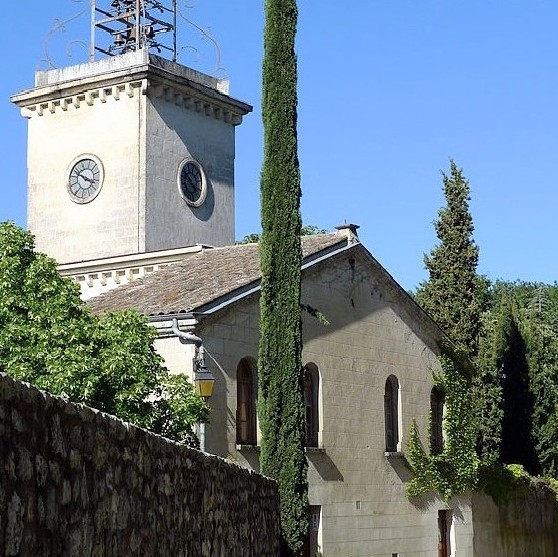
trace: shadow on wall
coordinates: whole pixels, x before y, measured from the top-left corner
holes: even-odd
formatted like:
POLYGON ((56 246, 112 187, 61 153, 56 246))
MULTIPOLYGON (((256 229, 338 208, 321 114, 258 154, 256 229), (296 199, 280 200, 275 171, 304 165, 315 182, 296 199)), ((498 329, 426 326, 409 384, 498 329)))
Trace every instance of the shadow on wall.
POLYGON ((341 482, 345 479, 335 464, 324 450, 307 449, 306 455, 310 465, 314 467, 322 479, 326 481, 337 481, 341 482))
MULTIPOLYGON (((306 448, 306 455, 309 465, 313 467, 324 481, 334 481, 341 482, 345 480, 343 476, 335 464, 323 449, 306 448)), ((260 446, 239 445, 239 450, 242 457, 250 468, 258 473, 260 469, 259 456, 260 458, 260 446)))
POLYGON ((397 453, 392 456, 386 457, 389 463, 403 484, 406 484, 412 478, 412 474, 410 470, 409 465, 405 457, 397 453))
POLYGON ((260 464, 259 460, 260 454, 260 448, 257 446, 248 446, 242 445, 241 452, 240 450, 242 456, 245 460, 249 467, 256 472, 260 473, 260 464))
POLYGON ((438 493, 432 492, 423 496, 410 500, 411 504, 421 511, 426 511, 436 509, 451 509, 452 517, 460 521, 465 521, 461 508, 463 507, 470 506, 470 501, 466 495, 453 497, 450 501, 446 502, 443 501, 438 493))
POLYGON ((207 187, 207 191, 206 195, 205 202, 198 207, 190 207, 190 209, 196 218, 201 221, 208 221, 212 216, 214 211, 215 205, 215 196, 214 191, 211 180, 208 177, 206 180, 207 187))

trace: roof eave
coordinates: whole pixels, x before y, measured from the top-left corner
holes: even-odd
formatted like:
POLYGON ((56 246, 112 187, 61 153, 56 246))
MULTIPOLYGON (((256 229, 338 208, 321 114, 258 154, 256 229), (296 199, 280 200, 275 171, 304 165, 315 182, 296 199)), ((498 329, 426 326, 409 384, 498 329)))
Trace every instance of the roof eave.
MULTIPOLYGON (((210 316, 224 309, 241 300, 245 299, 259 291, 261 286, 261 277, 258 278, 217 298, 199 306, 190 309, 189 314, 196 316, 210 316)), ((311 267, 351 249, 360 243, 344 244, 340 247, 336 248, 337 244, 319 252, 311 254, 304 258, 301 268, 303 271, 311 267)), ((172 314, 169 314, 152 316, 148 319, 155 321, 155 318, 163 319, 172 314)), ((185 315, 185 312, 175 312, 174 315, 185 315)))

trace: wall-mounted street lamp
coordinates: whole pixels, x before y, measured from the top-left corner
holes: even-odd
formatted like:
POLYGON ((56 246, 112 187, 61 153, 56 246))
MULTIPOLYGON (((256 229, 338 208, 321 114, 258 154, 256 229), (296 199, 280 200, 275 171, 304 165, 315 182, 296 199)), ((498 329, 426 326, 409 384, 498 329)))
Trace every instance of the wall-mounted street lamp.
POLYGON ((196 394, 206 400, 212 396, 215 380, 215 378, 212 373, 205 364, 205 355, 203 346, 200 346, 198 353, 198 357, 195 361, 194 365, 195 367, 194 382, 196 394))
MULTIPOLYGON (((194 367, 195 371, 194 376, 194 381, 195 391, 197 395, 202 397, 206 401, 212 396, 215 380, 215 378, 210 370, 205 366, 205 352, 203 346, 199 346, 197 358, 194 358, 194 367)), ((206 423, 202 421, 199 425, 199 430, 200 450, 205 452, 206 438, 206 423)))
MULTIPOLYGON (((173 318, 172 323, 172 330, 174 334, 184 342, 196 345, 196 355, 193 360, 194 378, 194 385, 196 394, 201 397, 206 401, 212 396, 215 378, 209 369, 205 366, 205 351, 202 343, 202 339, 192 333, 180 331, 177 318, 173 318)), ((205 442, 206 436, 205 431, 206 425, 204 421, 199 424, 199 430, 200 450, 205 452, 205 442)))

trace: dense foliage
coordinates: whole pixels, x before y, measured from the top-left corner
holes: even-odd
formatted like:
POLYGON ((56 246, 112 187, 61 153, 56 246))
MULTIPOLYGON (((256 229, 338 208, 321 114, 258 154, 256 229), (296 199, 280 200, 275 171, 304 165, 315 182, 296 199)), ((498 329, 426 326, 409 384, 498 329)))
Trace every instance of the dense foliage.
POLYGON ((424 261, 431 276, 417 291, 417 300, 440 324, 454 342, 457 352, 464 351, 472 362, 472 382, 465 373, 448 373, 448 363, 442 358, 442 386, 446 396, 444 427, 446 445, 441 455, 428 455, 422 447, 416 424, 412 429, 409 446, 410 463, 415 475, 409 486, 409 494, 416 495, 435 488, 445 496, 476 485, 501 498, 504 487, 514 484, 509 481, 510 471, 523 470, 533 475, 542 474, 555 483, 558 476, 558 285, 500 282, 492 284, 476 273, 478 250, 472 238, 473 224, 468 208, 469 188, 460 171, 451 160, 450 176, 443 175, 447 207, 439 211, 440 218, 435 224, 440 243, 424 261), (462 411, 456 413, 452 403, 456 395, 475 404, 461 404, 462 411), (471 427, 476 431, 476 456, 471 450, 471 427), (456 429, 456 415, 462 424, 456 429), (454 435, 461 427, 463 435, 454 435))
POLYGON ((79 287, 71 280, 60 276, 52 259, 34 250, 34 236, 10 223, 1 223, 0 228, 0 369, 18 379, 28 381, 45 390, 88 405, 171 438, 193 444, 197 442, 191 426, 207 417, 207 406, 195 394, 185 377, 170 377, 153 347, 154 331, 137 312, 131 311, 109 314, 102 318, 92 316, 79 298, 79 287))
POLYGON ((481 426, 481 453, 491 462, 522 465, 530 474, 542 474, 556 478, 558 473, 558 286, 517 282, 513 283, 498 281, 489 290, 491 304, 485 319, 479 359, 483 380, 480 384, 478 400, 482 402, 481 426))
POLYGON ((481 313, 481 302, 479 296, 479 280, 477 276, 478 249, 472 237, 474 227, 468 204, 469 198, 469 184, 453 160, 450 160, 450 175, 442 174, 446 206, 439 211, 439 217, 434 226, 440 243, 424 259, 426 268, 429 272, 429 279, 421 284, 416 295, 418 303, 427 310, 458 347, 472 356, 476 355, 481 313))
POLYGON ((297 68, 295 50, 295 38, 298 15, 296 0, 266 0, 262 104, 262 112, 264 127, 264 159, 261 178, 262 233, 260 247, 262 280, 261 284, 259 368, 259 411, 262 434, 260 463, 262 472, 278 481, 280 496, 283 555, 301 555, 307 531, 307 464, 304 451, 305 432, 302 363, 301 359, 302 341, 300 302, 301 260, 300 174, 297 147, 297 68))
MULTIPOLYGON (((301 229, 301 236, 308 236, 312 235, 325 234, 329 232, 325 229, 320 228, 314 225, 304 225, 301 229)), ((258 233, 251 233, 246 235, 240 240, 235 243, 240 244, 258 243, 262 235, 258 233)))
POLYGON ((473 411, 473 404, 471 384, 471 378, 457 362, 457 358, 445 354, 440 358, 441 370, 435 377, 436 387, 445 393, 444 427, 445 441, 442 452, 438 454, 429 454, 424 450, 416 423, 412 425, 409 441, 409 462, 413 476, 406 487, 409 497, 416 497, 431 491, 438 491, 445 500, 449 499, 452 495, 461 493, 474 487, 477 483, 479 462, 475 449, 476 433, 475 423, 471 418, 473 411))

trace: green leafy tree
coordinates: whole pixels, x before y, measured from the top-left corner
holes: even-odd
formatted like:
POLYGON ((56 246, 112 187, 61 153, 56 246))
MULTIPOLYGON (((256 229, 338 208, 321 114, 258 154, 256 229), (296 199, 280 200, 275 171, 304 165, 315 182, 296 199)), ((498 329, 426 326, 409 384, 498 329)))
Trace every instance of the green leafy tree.
POLYGON ((424 259, 426 268, 429 272, 429 279, 421 284, 416 295, 417 302, 428 311, 459 348, 465 351, 472 357, 476 356, 482 309, 479 293, 483 282, 477 275, 477 267, 479 251, 472 237, 474 229, 472 218, 469 209, 469 184, 453 160, 450 160, 450 175, 442 174, 446 206, 440 210, 438 219, 434 225, 440 243, 424 259))
POLYGON ((0 228, 0 368, 15 378, 29 382, 50 392, 93 407, 172 438, 193 444, 197 443, 192 425, 207 418, 207 405, 196 396, 186 377, 170 377, 153 345, 155 332, 136 311, 128 311, 109 314, 101 318, 92 315, 80 299, 78 285, 71 280, 60 276, 52 259, 34 250, 34 237, 12 223, 1 223, 0 228))
MULTIPOLYGON (((306 225, 301 227, 301 236, 305 236, 323 234, 329 233, 326 229, 322 229, 314 225, 306 225)), ((235 243, 240 244, 259 243, 262 234, 257 233, 250 233, 241 239, 235 243)))
POLYGON ((304 225, 301 229, 301 236, 306 236, 322 234, 326 234, 328 231, 325 229, 320 228, 314 225, 304 225))
POLYGON ((530 373, 530 386, 533 397, 532 434, 541 471, 545 475, 558 479, 558 337, 556 323, 557 313, 553 317, 554 324, 542 321, 531 323, 527 338, 529 348, 528 357, 530 373))
POLYGON ((238 244, 244 244, 259 243, 261 236, 261 234, 257 233, 252 233, 245 235, 242 239, 235 242, 238 244))
POLYGON ((490 290, 490 309, 485 315, 479 353, 479 366, 482 371, 478 387, 478 400, 483 402, 479 420, 481 434, 480 441, 481 456, 488 465, 497 462, 521 465, 531 473, 539 473, 556 478, 558 471, 558 286, 552 285, 497 281, 490 290))
POLYGON ((301 555, 307 531, 307 464, 304 451, 305 432, 302 363, 301 359, 302 341, 300 302, 301 291, 301 259, 300 174, 297 147, 297 67, 295 51, 295 39, 298 15, 296 0, 266 0, 263 72, 262 113, 264 128, 264 159, 261 176, 262 233, 260 247, 262 280, 261 284, 259 368, 259 408, 262 429, 261 472, 279 481, 282 539, 281 555, 297 556, 301 555))
MULTIPOLYGON (((547 476, 558 480, 558 285, 531 284, 529 293, 524 296, 524 307, 525 323, 523 327, 528 349, 529 380, 530 390, 533 397, 532 432, 541 472, 547 476)), ((528 285, 523 285, 523 290, 528 285)))

